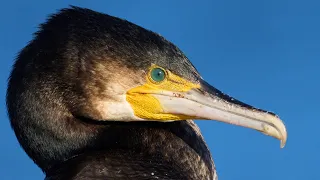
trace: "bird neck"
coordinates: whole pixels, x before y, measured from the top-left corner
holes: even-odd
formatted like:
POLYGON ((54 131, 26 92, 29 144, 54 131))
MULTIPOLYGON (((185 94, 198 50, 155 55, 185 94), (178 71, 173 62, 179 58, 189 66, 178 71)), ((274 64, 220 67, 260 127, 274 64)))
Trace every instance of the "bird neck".
POLYGON ((55 168, 52 168, 46 175, 46 180, 61 179, 175 179, 179 180, 186 179, 203 179, 201 178, 197 178, 198 174, 190 174, 185 172, 185 170, 173 163, 166 161, 164 157, 154 155, 154 156, 136 152, 118 149, 118 150, 105 151, 85 153, 74 157, 64 162, 55 168))
POLYGON ((181 121, 183 122, 163 123, 150 122, 132 123, 110 123, 110 125, 103 125, 107 128, 98 134, 95 147, 86 149, 83 153, 74 156, 50 168, 46 173, 49 178, 64 176, 73 177, 87 177, 84 179, 91 179, 88 177, 132 178, 138 179, 140 175, 149 179, 158 177, 160 179, 213 179, 215 172, 210 153, 203 140, 201 134, 197 132, 196 126, 190 121, 181 121))

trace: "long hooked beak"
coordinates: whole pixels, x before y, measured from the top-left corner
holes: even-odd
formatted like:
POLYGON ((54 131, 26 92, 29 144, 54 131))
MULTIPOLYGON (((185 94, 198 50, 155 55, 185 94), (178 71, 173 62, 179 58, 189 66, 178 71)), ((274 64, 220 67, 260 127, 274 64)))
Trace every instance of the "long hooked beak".
POLYGON ((223 93, 207 83, 203 80, 200 80, 200 88, 195 88, 185 92, 180 92, 162 91, 162 93, 153 94, 159 101, 163 109, 163 113, 181 115, 195 118, 196 119, 210 119, 245 127, 257 130, 265 134, 276 138, 281 141, 281 149, 285 146, 287 138, 287 134, 285 126, 278 116, 270 112, 255 108, 239 101, 223 93))

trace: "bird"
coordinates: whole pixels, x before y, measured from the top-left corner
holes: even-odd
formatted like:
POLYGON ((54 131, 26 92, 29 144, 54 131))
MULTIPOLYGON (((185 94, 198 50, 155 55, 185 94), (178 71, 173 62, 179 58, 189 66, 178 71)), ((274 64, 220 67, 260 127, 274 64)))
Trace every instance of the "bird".
POLYGON ((7 110, 11 126, 19 143, 26 153, 43 172, 46 180, 93 179, 138 179, 214 180, 218 178, 213 158, 201 132, 194 119, 214 120, 253 129, 280 140, 283 148, 287 139, 286 127, 280 118, 274 113, 253 107, 225 94, 205 81, 184 53, 175 45, 160 35, 123 19, 82 7, 70 6, 51 14, 33 35, 33 39, 18 53, 9 76, 6 99, 7 110))

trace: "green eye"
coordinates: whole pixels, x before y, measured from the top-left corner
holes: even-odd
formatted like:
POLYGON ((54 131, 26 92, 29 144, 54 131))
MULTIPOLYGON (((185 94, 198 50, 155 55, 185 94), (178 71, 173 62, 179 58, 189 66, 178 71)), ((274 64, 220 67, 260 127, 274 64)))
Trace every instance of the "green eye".
POLYGON ((152 68, 151 75, 152 80, 154 80, 156 82, 160 82, 164 80, 166 75, 164 71, 165 70, 163 70, 160 68, 154 68, 153 70, 152 68))

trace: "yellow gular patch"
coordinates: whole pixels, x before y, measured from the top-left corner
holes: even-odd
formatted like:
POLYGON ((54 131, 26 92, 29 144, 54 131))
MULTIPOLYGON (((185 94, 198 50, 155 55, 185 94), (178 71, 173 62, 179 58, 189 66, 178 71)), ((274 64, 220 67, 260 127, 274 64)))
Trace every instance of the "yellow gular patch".
POLYGON ((190 90, 194 88, 200 88, 200 84, 195 84, 172 73, 156 65, 152 65, 148 74, 146 78, 146 82, 143 86, 139 86, 129 90, 126 95, 126 100, 128 101, 137 117, 148 120, 162 121, 175 120, 181 120, 190 119, 190 117, 184 115, 164 113, 162 106, 158 100, 151 94, 161 94, 162 91, 181 92, 185 92, 190 90), (160 82, 155 82, 151 76, 151 71, 155 68, 161 68, 165 73, 165 79, 160 82))

